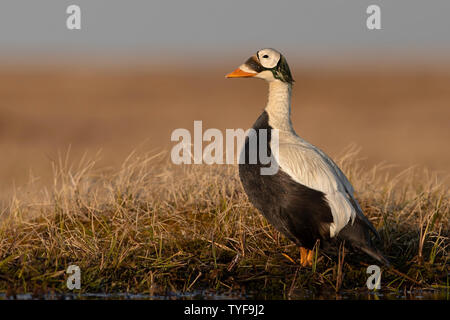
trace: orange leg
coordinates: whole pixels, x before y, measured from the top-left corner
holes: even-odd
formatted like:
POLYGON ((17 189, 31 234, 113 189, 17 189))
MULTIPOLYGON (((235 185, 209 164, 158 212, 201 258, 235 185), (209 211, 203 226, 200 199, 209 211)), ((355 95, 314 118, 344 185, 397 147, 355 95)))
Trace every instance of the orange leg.
POLYGON ((314 252, 313 250, 309 250, 303 247, 300 247, 300 262, 301 266, 305 267, 312 266, 312 262, 314 254, 314 252))

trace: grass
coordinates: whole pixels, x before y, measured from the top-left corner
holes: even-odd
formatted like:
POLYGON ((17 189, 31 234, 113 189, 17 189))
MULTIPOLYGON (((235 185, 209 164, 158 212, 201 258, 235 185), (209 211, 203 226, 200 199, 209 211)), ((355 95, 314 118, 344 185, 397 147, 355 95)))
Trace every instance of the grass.
MULTIPOLYGON (((273 228, 250 204, 240 184, 236 166, 210 166, 202 165, 178 166, 171 164, 166 153, 152 156, 132 154, 118 171, 97 168, 95 160, 84 159, 77 165, 70 164, 69 156, 54 165, 54 184, 49 190, 31 186, 17 191, 17 195, 0 209, 0 291, 10 295, 29 292, 42 293, 48 292, 67 293, 65 271, 70 264, 78 265, 81 270, 81 293, 112 293, 123 292, 165 295, 171 292, 193 292, 206 289, 210 292, 229 292, 247 294, 258 298, 296 298, 306 291, 316 295, 326 292, 368 292, 366 267, 374 262, 369 257, 338 248, 335 256, 317 251, 312 268, 300 268, 297 248, 273 228)), ((448 250, 449 244, 449 189, 436 175, 410 168, 392 177, 387 166, 380 165, 367 170, 361 166, 355 151, 347 150, 338 162, 353 184, 365 213, 380 232, 383 241, 378 245, 393 264, 392 269, 382 271, 382 291, 401 292, 417 289, 440 289, 448 294, 449 286, 448 250)))

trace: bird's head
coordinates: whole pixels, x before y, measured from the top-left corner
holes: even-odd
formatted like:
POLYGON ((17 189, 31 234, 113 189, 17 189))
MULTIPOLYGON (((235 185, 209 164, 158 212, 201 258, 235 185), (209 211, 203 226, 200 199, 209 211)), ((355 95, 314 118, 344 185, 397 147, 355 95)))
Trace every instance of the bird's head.
POLYGON ((248 77, 254 77, 263 79, 269 82, 278 80, 287 83, 291 84, 294 82, 289 67, 285 58, 281 53, 273 49, 268 48, 260 50, 254 55, 250 57, 247 61, 232 72, 226 75, 227 78, 248 77))

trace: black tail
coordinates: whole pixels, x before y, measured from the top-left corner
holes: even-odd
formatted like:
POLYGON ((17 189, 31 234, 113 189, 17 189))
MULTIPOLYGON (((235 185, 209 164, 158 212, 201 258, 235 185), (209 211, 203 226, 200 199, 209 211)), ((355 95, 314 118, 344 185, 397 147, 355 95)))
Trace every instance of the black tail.
POLYGON ((376 260, 388 267, 390 266, 390 263, 388 259, 377 249, 373 247, 372 248, 368 247, 361 247, 357 248, 359 249, 367 254, 376 260))
POLYGON ((346 244, 349 244, 353 247, 362 251, 384 265, 390 266, 390 262, 388 260, 372 243, 370 236, 370 232, 373 232, 378 239, 379 237, 378 233, 375 228, 371 225, 369 221, 362 221, 358 214, 355 218, 353 225, 350 223, 339 232, 338 239, 345 240, 346 244), (366 225, 370 224, 370 226, 366 225))

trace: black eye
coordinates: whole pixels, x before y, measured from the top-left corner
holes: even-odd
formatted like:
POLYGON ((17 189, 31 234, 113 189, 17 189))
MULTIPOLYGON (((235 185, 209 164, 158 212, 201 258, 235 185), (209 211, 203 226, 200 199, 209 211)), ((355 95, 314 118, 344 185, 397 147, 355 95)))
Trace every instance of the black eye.
POLYGON ((269 56, 267 54, 262 57, 264 58, 269 58, 269 56))

